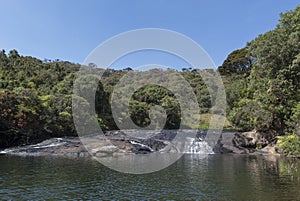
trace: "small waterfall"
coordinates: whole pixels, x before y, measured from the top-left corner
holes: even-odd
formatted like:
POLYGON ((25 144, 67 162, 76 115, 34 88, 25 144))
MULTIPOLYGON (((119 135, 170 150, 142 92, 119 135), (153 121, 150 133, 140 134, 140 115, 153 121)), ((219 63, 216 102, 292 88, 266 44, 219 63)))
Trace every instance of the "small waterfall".
POLYGON ((151 152, 155 151, 149 146, 138 142, 136 142, 132 140, 129 142, 133 145, 136 145, 150 150, 151 152))
POLYGON ((41 143, 39 143, 35 145, 31 145, 30 147, 37 149, 47 148, 60 146, 66 144, 65 140, 64 142, 62 138, 54 138, 52 139, 47 141, 47 140, 41 143))
POLYGON ((187 142, 185 148, 185 152, 183 153, 200 154, 214 154, 213 149, 204 139, 196 138, 187 138, 187 142))

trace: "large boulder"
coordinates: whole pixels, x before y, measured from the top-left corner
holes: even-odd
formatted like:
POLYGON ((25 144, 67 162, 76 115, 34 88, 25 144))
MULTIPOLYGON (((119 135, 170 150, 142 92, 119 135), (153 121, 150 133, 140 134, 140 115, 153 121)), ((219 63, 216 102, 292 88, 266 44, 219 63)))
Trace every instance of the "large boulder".
POLYGON ((259 132, 254 130, 254 131, 245 132, 241 133, 236 133, 233 139, 233 142, 237 147, 248 148, 249 150, 254 149, 259 149, 263 148, 274 141, 275 140, 277 135, 276 132, 271 131, 263 132, 259 132))
POLYGON ((235 153, 239 154, 246 153, 246 150, 236 147, 234 143, 233 144, 233 140, 234 138, 236 133, 234 132, 223 132, 220 137, 217 143, 213 149, 214 152, 217 153, 235 153))
POLYGON ((219 153, 239 153, 237 154, 246 153, 244 154, 258 152, 256 151, 265 147, 270 144, 274 143, 276 140, 276 136, 277 136, 276 132, 271 131, 265 132, 250 131, 248 132, 223 132, 217 144, 214 148, 214 152, 219 153))

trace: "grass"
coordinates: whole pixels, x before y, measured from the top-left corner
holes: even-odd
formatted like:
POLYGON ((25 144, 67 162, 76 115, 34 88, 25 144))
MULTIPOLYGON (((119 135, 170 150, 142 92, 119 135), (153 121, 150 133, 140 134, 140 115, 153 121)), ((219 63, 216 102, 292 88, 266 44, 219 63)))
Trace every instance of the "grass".
POLYGON ((219 129, 218 127, 220 122, 224 121, 224 124, 223 129, 226 130, 233 130, 237 129, 227 120, 227 118, 220 115, 205 113, 206 114, 201 114, 195 117, 198 118, 199 118, 200 122, 198 124, 196 123, 192 123, 192 121, 189 121, 188 125, 185 125, 188 127, 194 129, 206 130, 209 129, 219 129), (211 121, 213 123, 210 125, 211 121))

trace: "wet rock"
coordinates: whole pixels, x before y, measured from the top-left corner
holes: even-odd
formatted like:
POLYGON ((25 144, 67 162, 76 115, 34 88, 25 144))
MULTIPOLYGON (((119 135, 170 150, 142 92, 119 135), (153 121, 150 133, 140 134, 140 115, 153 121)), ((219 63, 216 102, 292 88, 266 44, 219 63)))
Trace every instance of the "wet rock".
MULTIPOLYGON (((185 139, 191 138, 190 142, 201 144, 206 138, 206 131, 198 131, 195 138, 193 130, 173 131, 174 130, 152 131, 145 131, 145 135, 143 137, 143 131, 139 131, 135 137, 134 130, 131 130, 130 136, 121 131, 108 131, 103 135, 98 135, 96 134, 79 139, 78 137, 58 138, 49 139, 37 144, 12 148, 4 150, 0 153, 28 156, 41 156, 48 155, 74 157, 89 157, 94 156, 99 157, 114 156, 120 154, 146 154, 154 152, 167 153, 175 153, 182 152, 181 148, 186 142, 188 147, 191 144, 185 139), (183 140, 177 139, 175 144, 173 139, 176 137, 177 132, 182 132, 180 136, 183 140), (82 143, 84 140, 84 146, 82 143)), ((267 149, 269 144, 274 138, 274 133, 259 133, 254 131, 242 133, 224 131, 219 138, 217 134, 215 139, 213 139, 216 144, 213 150, 216 153, 229 153, 248 154, 255 153, 262 154, 273 153, 276 148, 267 149), (264 149, 257 150, 258 147, 264 149)))
POLYGON ((149 138, 151 139, 141 140, 141 143, 146 145, 150 147, 152 147, 150 148, 154 151, 158 151, 164 148, 167 145, 164 142, 158 139, 153 139, 149 138))
POLYGON ((217 144, 214 148, 214 152, 219 153, 227 153, 248 154, 276 154, 275 148, 271 147, 275 144, 276 135, 277 134, 271 131, 270 131, 263 133, 264 132, 250 131, 249 132, 245 132, 241 133, 237 132, 223 132, 217 144))
POLYGON ((281 154, 276 151, 279 149, 279 145, 274 143, 272 143, 268 145, 262 149, 257 151, 259 153, 262 155, 268 155, 281 156, 281 154))
POLYGON ((235 153, 240 154, 247 153, 247 150, 245 149, 240 148, 235 146, 235 145, 233 142, 234 137, 236 133, 234 132, 226 132, 222 133, 216 145, 213 149, 214 152, 217 153, 235 153))
POLYGON ((111 145, 106 145, 108 146, 99 147, 99 149, 92 150, 92 152, 97 152, 95 153, 99 152, 112 153, 113 153, 119 150, 117 146, 111 145))
POLYGON ((9 154, 27 156, 41 156, 48 155, 57 156, 78 157, 105 156, 112 155, 116 153, 129 153, 144 154, 160 150, 166 145, 163 141, 156 139, 139 139, 127 136, 122 132, 118 131, 111 131, 105 136, 97 135, 84 137, 84 138, 73 137, 63 138, 57 138, 49 139, 37 144, 11 148, 2 151, 1 153, 5 154, 9 154), (83 146, 82 141, 85 141, 83 146))
POLYGON ((234 137, 233 141, 237 147, 246 148, 250 150, 258 148, 260 149, 265 147, 270 144, 276 141, 276 139, 277 133, 273 131, 262 132, 258 132, 254 130, 254 131, 245 132, 241 133, 236 133, 234 137))
POLYGON ((251 132, 236 133, 233 139, 233 141, 237 147, 241 147, 245 148, 254 149, 258 146, 264 147, 269 143, 268 140, 265 139, 262 134, 255 131, 249 131, 251 132))
POLYGON ((132 150, 131 151, 136 154, 145 154, 150 153, 154 151, 154 149, 153 149, 149 146, 147 144, 143 144, 143 143, 138 141, 130 140, 130 142, 133 146, 132 150))
POLYGON ((154 152, 150 149, 148 148, 150 147, 138 146, 134 146, 134 148, 132 150, 133 153, 138 154, 148 154, 152 152, 154 152))

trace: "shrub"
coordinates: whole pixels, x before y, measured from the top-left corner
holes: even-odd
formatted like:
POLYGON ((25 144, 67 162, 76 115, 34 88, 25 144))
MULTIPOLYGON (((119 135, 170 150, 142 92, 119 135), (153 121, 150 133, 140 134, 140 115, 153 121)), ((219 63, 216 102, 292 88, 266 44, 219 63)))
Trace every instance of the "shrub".
POLYGON ((292 156, 300 156, 300 137, 294 134, 290 135, 282 136, 278 136, 279 147, 280 147, 285 155, 292 156))

